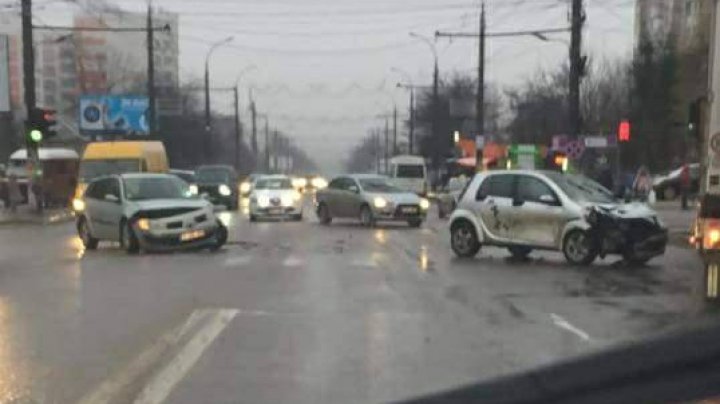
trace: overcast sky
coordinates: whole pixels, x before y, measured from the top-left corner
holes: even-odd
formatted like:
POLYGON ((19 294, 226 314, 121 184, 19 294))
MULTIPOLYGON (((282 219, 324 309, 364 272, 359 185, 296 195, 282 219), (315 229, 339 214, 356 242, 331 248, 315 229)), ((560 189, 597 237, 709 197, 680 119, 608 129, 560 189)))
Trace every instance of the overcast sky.
MULTIPOLYGON (((211 43, 233 35, 234 42, 217 50, 211 61, 212 86, 230 86, 246 65, 258 66, 243 78, 242 92, 252 85, 259 111, 267 113, 273 126, 287 133, 327 171, 338 171, 352 147, 371 127, 383 125, 375 116, 390 111, 395 101, 404 116, 407 111, 407 94, 394 86, 405 77, 391 68, 403 70, 417 86, 431 82, 432 56, 429 45, 408 35, 411 31, 431 38, 436 30, 478 32, 479 0, 153 0, 154 5, 180 14, 180 72, 182 80, 202 78, 205 54, 211 43)), ((488 40, 486 80, 504 87, 516 84, 541 68, 552 68, 567 59, 566 34, 556 34, 557 42, 544 42, 532 37, 488 40)), ((628 56, 632 48, 634 0, 585 0, 587 12, 584 50, 595 58, 628 56)), ((568 25, 569 0, 486 0, 488 31, 522 30, 563 27, 568 25)), ((438 39, 435 43, 439 54, 441 76, 455 71, 475 74, 477 66, 477 39, 438 39)), ((218 94, 213 97, 214 109, 229 112, 232 100, 229 95, 218 94)), ((115 4, 129 10, 142 11, 146 6, 146 0, 116 0, 115 4)), ((48 2, 48 7, 38 13, 48 24, 61 18, 54 5, 48 2)))

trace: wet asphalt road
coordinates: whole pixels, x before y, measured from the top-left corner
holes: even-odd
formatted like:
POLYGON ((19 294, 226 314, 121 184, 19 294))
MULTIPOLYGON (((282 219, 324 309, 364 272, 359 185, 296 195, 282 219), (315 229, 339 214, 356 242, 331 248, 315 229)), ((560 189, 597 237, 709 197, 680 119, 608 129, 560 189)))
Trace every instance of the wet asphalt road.
POLYGON ((0 403, 133 403, 322 403, 383 402, 415 396, 542 365, 713 319, 700 298, 699 262, 693 251, 670 247, 666 255, 643 268, 625 268, 608 259, 588 268, 567 267, 560 254, 534 252, 528 262, 513 262, 502 249, 486 248, 472 261, 456 260, 450 251, 447 226, 433 214, 421 230, 389 224, 370 230, 351 222, 335 222, 329 227, 320 226, 308 208, 303 222, 249 223, 242 213, 231 213, 231 243, 221 251, 129 256, 110 243, 95 251, 84 252, 71 223, 51 226, 0 226, 0 403))

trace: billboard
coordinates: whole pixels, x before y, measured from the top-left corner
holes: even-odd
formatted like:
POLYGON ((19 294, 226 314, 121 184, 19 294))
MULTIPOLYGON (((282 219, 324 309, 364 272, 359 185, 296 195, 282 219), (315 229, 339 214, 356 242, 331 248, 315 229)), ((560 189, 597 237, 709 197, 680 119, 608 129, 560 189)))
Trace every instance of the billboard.
POLYGON ((0 35, 0 112, 10 112, 10 88, 9 61, 10 57, 9 50, 9 39, 7 35, 0 35))
POLYGON ((85 135, 126 135, 145 136, 149 134, 149 129, 147 120, 148 100, 147 96, 111 95, 82 95, 80 99, 79 124, 80 132, 85 135))

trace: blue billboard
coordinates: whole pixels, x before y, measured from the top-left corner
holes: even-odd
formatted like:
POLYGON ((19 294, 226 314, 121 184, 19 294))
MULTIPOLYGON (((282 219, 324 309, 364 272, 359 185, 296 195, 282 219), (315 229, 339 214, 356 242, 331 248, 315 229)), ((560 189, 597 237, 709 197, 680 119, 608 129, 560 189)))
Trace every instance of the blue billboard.
POLYGON ((113 95, 82 95, 80 99, 79 124, 80 132, 85 135, 118 135, 143 136, 148 135, 149 131, 147 114, 149 102, 147 96, 113 95))

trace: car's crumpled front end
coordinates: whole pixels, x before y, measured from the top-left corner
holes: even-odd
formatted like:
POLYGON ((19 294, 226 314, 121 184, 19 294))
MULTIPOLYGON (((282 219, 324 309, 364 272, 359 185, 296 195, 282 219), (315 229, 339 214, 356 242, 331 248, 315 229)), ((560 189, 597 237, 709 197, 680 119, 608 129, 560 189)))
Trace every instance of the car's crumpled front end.
POLYGON ((225 243, 227 236, 227 230, 224 226, 216 217, 212 206, 206 203, 204 206, 192 205, 188 206, 146 207, 140 206, 131 219, 131 224, 140 245, 144 250, 163 250, 186 249, 213 247, 218 247, 225 243))
POLYGON ((598 253, 602 256, 609 254, 621 254, 626 260, 639 262, 643 262, 660 255, 664 254, 668 239, 668 232, 666 227, 654 211, 644 204, 638 203, 617 205, 596 205, 588 207, 586 219, 591 228, 590 234, 598 241, 598 253))

